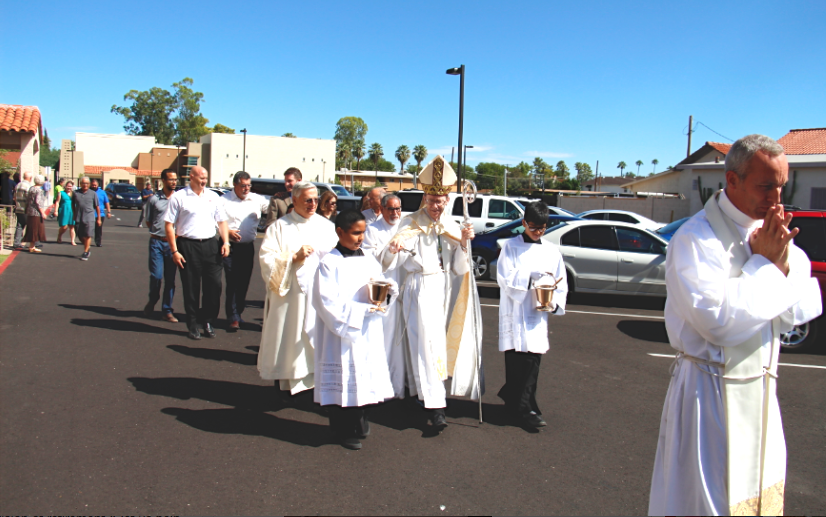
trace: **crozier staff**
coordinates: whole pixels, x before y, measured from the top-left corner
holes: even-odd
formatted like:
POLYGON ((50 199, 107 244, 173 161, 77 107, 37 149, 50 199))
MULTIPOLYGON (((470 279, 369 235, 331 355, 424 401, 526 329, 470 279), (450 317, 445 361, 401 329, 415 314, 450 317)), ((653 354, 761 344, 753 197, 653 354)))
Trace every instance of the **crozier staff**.
POLYGON ((792 241, 798 230, 788 231, 791 215, 784 214, 779 195, 788 178, 788 163, 782 147, 768 136, 750 135, 735 142, 726 156, 726 188, 710 197, 704 209, 687 221, 672 238, 667 250, 665 323, 671 345, 677 352, 663 411, 650 495, 650 515, 783 515, 786 449, 776 392, 779 334, 818 316, 822 310, 818 282, 810 276, 810 260, 792 241))

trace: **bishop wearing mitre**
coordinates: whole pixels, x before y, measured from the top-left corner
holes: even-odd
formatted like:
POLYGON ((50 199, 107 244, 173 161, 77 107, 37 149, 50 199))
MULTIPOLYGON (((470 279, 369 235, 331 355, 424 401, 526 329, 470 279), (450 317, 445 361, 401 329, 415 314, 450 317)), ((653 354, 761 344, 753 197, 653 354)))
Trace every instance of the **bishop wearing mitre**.
POLYGON ((291 192, 294 210, 269 226, 259 253, 259 260, 262 276, 267 287, 262 333, 258 357, 258 369, 262 379, 273 380, 281 391, 283 400, 300 392, 314 387, 314 351, 312 341, 312 328, 316 319, 312 306, 307 304, 307 296, 311 293, 320 258, 334 247, 338 240, 331 221, 315 213, 318 206, 318 191, 311 182, 298 182, 291 192))
POLYGON ((453 375, 452 394, 475 398, 479 396, 479 364, 481 356, 472 354, 474 343, 468 343, 467 337, 475 331, 467 327, 468 316, 479 309, 478 296, 474 289, 468 289, 471 271, 468 257, 470 242, 474 237, 472 225, 460 226, 445 210, 449 200, 448 194, 457 180, 455 173, 443 157, 438 156, 423 169, 419 177, 424 192, 422 208, 400 220, 397 232, 380 255, 384 272, 402 267, 406 274, 402 293, 402 316, 407 333, 410 362, 409 392, 423 404, 435 429, 440 431, 448 425, 445 418, 446 392, 444 381, 453 375))

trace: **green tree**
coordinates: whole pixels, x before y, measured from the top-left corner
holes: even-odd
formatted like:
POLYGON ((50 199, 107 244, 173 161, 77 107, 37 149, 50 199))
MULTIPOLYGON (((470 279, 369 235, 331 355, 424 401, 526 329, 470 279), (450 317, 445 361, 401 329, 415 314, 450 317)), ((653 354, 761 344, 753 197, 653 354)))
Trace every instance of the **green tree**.
POLYGON ((616 167, 621 169, 621 172, 620 177, 623 177, 623 172, 626 167, 627 169, 627 165, 624 161, 620 161, 616 167))
POLYGON ((560 160, 556 165, 555 173, 558 181, 564 180, 569 178, 570 170, 564 160, 560 160))
POLYGON ((594 175, 591 168, 589 164, 582 162, 576 162, 574 166, 577 173, 576 177, 580 184, 582 184, 592 179, 593 179, 594 175))
POLYGON ((360 169, 360 164, 365 155, 365 145, 363 140, 357 140, 351 147, 352 156, 356 158, 357 164, 356 170, 359 171, 360 169))
POLYGON ((656 166, 659 162, 658 163, 658 159, 653 159, 652 162, 653 168, 653 172, 656 172, 656 166))
POLYGON ((503 185, 503 179, 505 171, 505 166, 494 162, 479 162, 475 169, 477 180, 477 187, 481 189, 499 191, 501 196, 503 185))
POLYGON ((404 168, 405 163, 409 160, 411 156, 411 152, 407 145, 400 145, 395 152, 395 157, 400 163, 400 171, 404 172, 405 166, 404 168))
POLYGON ((365 140, 368 129, 367 124, 359 117, 351 117, 342 117, 336 124, 336 128, 334 138, 338 144, 345 143, 353 150, 355 142, 365 140))
POLYGON ((349 163, 351 155, 350 146, 344 143, 339 145, 336 152, 337 154, 337 161, 336 168, 343 167, 349 167, 349 163))
POLYGON ((298 138, 293 133, 289 132, 288 132, 281 135, 282 137, 293 138, 298 138))
POLYGON ((113 105, 109 111, 124 116, 125 122, 124 129, 128 135, 137 135, 154 136, 159 143, 166 144, 171 144, 175 135, 175 129, 172 119, 172 115, 176 108, 176 100, 173 94, 162 88, 154 87, 147 91, 130 90, 124 97, 124 101, 131 101, 131 105, 121 107, 113 105))
POLYGON ((383 149, 380 143, 373 143, 370 147, 368 152, 372 160, 373 160, 376 174, 376 181, 377 179, 378 165, 383 156, 383 149))
POLYGON ((413 150, 413 157, 417 164, 417 168, 414 174, 414 188, 417 187, 418 178, 418 174, 421 170, 421 163, 427 158, 428 154, 427 148, 423 145, 416 145, 413 150))
POLYGON ((200 104, 203 100, 204 94, 192 89, 193 80, 188 77, 172 85, 175 90, 174 96, 177 110, 177 115, 172 119, 175 126, 175 136, 173 140, 174 145, 184 146, 189 142, 198 142, 201 136, 207 134, 207 127, 208 119, 200 113, 200 104))
POLYGON ((550 165, 545 162, 541 157, 536 157, 533 162, 533 169, 535 174, 540 175, 546 174, 551 169, 550 165))
MULTIPOLYGON (((463 164, 462 167, 463 174, 462 177, 471 181, 475 181, 477 175, 476 174, 473 167, 463 164)), ((458 162, 449 162, 450 166, 457 172, 457 178, 458 176, 458 162)))
POLYGON ((208 133, 235 134, 235 130, 217 122, 214 127, 207 127, 208 133))
POLYGON ((637 174, 639 177, 639 171, 640 167, 645 163, 641 160, 638 160, 634 163, 638 166, 638 170, 637 174))
POLYGON ((383 158, 380 158, 378 164, 377 169, 373 157, 369 157, 361 162, 366 171, 372 169, 375 171, 388 172, 396 172, 395 164, 383 158))

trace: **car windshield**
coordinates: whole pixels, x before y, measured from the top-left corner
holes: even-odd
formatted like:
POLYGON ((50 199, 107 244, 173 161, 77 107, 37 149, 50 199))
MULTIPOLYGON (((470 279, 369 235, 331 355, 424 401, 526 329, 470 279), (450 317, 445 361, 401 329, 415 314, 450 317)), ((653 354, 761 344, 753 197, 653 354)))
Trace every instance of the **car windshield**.
POLYGON ((333 185, 333 192, 340 196, 348 196, 352 195, 342 186, 338 185, 333 185))
POLYGON ((677 231, 677 229, 689 219, 689 216, 670 223, 663 227, 655 231, 659 234, 671 234, 677 231))
POLYGON ((524 203, 518 200, 513 200, 514 203, 522 209, 523 209, 524 211, 525 207, 524 203))
POLYGON ((137 188, 133 185, 129 184, 126 184, 122 185, 115 185, 114 190, 119 193, 132 192, 138 192, 137 188))

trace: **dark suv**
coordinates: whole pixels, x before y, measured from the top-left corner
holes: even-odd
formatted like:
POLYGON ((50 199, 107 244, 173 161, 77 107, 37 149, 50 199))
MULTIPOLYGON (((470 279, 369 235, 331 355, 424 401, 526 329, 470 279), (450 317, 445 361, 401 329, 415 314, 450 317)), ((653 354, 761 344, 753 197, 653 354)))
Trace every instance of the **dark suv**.
MULTIPOLYGON (((794 209, 787 211, 794 215, 789 228, 799 228, 800 232, 795 238, 795 244, 805 252, 811 261, 812 276, 818 279, 824 304, 826 306, 826 210, 804 210, 794 209)), ((822 315, 816 319, 802 325, 796 326, 792 331, 781 336, 781 345, 784 350, 809 351, 826 343, 826 316, 822 315)))
POLYGON ((121 207, 130 208, 134 207, 140 209, 142 206, 142 200, 140 192, 134 185, 126 183, 110 183, 106 186, 105 191, 109 199, 110 207, 117 208, 121 207))

